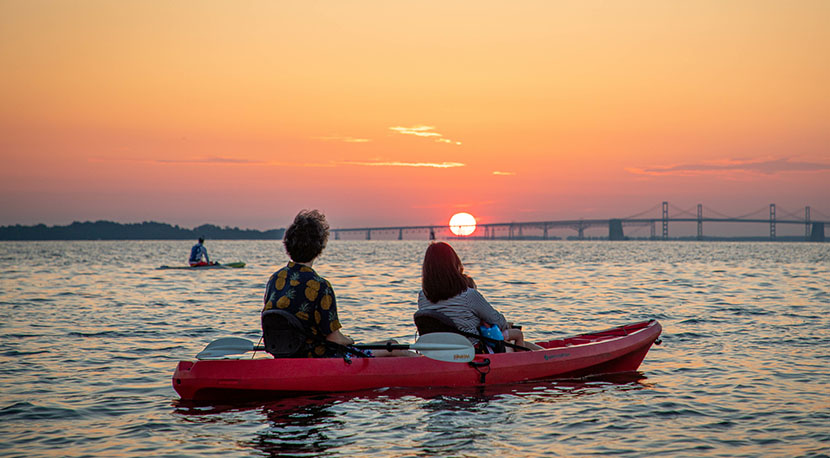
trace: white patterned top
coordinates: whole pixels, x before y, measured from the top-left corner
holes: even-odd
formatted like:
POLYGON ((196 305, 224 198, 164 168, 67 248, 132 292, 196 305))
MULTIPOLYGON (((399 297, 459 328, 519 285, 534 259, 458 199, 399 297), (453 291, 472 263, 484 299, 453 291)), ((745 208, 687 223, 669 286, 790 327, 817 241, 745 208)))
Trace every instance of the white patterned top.
POLYGON ((483 322, 496 325, 503 330, 507 328, 507 322, 504 316, 493 308, 478 290, 469 288, 456 296, 433 304, 426 297, 423 291, 419 291, 418 304, 419 310, 428 310, 437 311, 447 315, 460 330, 471 333, 479 334, 478 326, 483 322))

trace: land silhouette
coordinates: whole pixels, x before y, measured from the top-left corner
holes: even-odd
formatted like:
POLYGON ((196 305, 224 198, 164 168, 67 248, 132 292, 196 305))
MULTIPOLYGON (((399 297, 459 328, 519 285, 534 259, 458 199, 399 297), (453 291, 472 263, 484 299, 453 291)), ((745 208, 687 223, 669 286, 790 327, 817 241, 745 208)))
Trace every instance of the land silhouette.
POLYGON ((29 226, 17 225, 0 227, 0 240, 34 241, 39 240, 165 240, 194 239, 201 236, 210 239, 240 240, 253 239, 282 239, 285 229, 275 229, 263 231, 233 227, 221 227, 210 224, 206 224, 190 229, 164 223, 154 222, 131 223, 125 224, 108 221, 98 221, 94 222, 74 222, 68 225, 60 226, 47 226, 43 224, 29 226))

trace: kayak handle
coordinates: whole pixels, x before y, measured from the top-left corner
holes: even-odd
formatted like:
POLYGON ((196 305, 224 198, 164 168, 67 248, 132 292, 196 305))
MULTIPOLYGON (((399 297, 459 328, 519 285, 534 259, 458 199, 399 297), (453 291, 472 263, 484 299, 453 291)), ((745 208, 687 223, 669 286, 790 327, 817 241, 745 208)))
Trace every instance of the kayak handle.
POLYGON ((468 364, 477 371, 480 375, 480 383, 484 384, 486 380, 486 376, 490 371, 490 360, 491 359, 487 358, 481 361, 470 361, 468 364), (481 369, 486 367, 486 370, 481 369))

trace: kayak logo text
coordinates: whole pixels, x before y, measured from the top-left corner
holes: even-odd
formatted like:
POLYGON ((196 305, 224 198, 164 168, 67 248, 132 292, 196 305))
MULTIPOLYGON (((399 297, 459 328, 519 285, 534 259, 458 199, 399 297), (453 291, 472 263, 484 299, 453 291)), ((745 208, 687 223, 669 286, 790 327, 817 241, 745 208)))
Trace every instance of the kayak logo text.
POLYGON ((570 354, 568 353, 560 353, 562 354, 548 355, 544 355, 544 358, 547 362, 547 360, 565 357, 570 356, 570 354))

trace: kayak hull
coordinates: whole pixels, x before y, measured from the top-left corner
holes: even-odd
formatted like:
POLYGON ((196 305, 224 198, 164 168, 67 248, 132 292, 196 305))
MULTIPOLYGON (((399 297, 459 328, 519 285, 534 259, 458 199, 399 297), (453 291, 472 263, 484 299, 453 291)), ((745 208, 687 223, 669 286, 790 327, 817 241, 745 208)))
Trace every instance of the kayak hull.
POLYGON ((637 370, 651 346, 663 330, 657 321, 651 320, 587 334, 537 343, 546 349, 537 351, 479 355, 470 363, 441 362, 422 356, 410 358, 331 358, 319 359, 297 358, 275 359, 271 358, 180 361, 172 377, 173 387, 183 400, 224 400, 286 397, 303 394, 354 391, 385 387, 461 387, 511 383, 537 379, 572 378, 637 370))

